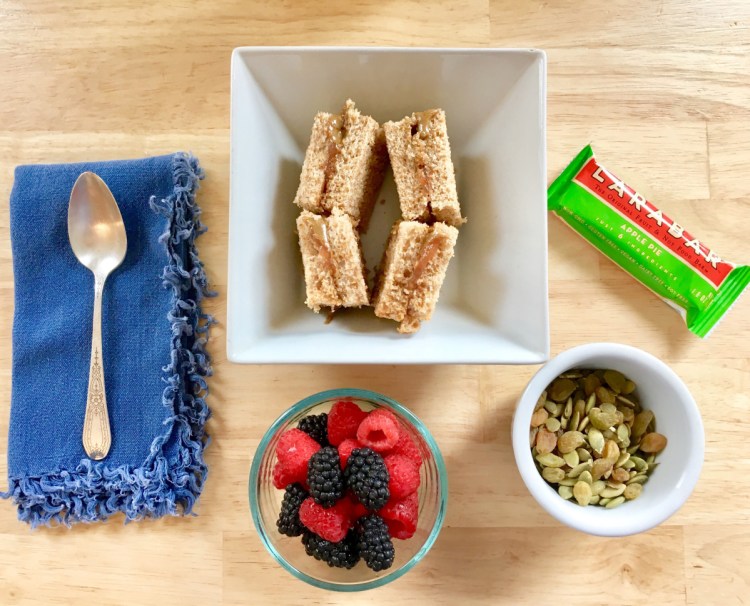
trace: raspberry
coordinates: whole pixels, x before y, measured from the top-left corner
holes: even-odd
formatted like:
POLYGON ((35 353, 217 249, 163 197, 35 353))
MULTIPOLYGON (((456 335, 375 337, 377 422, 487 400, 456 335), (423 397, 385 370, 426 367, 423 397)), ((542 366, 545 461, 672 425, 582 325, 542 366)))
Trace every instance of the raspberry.
POLYGON ((359 520, 360 533, 359 546, 359 551, 367 566, 375 571, 379 571, 387 569, 394 563, 395 551, 386 524, 378 515, 370 515, 364 517, 359 520))
POLYGON ((420 484, 420 479, 419 468, 413 460, 403 455, 396 454, 392 454, 385 457, 384 461, 389 473, 389 480, 388 487, 392 498, 398 500, 416 492, 420 484))
POLYGON ((344 540, 337 543, 333 543, 319 537, 312 532, 306 531, 303 536, 302 541, 307 555, 311 556, 318 560, 325 562, 331 567, 350 569, 354 567, 360 559, 359 552, 359 538, 356 531, 350 530, 344 540))
POLYGON ((352 521, 355 521, 362 517, 371 513, 356 497, 356 496, 351 493, 347 495, 351 505, 351 514, 350 516, 352 521))
POLYGON ((305 527, 322 538, 333 543, 337 543, 343 540, 351 526, 350 517, 351 502, 347 499, 342 499, 332 507, 326 509, 313 501, 312 497, 308 497, 301 505, 299 513, 300 520, 305 527))
POLYGON ((284 489, 295 481, 288 469, 279 462, 277 462, 274 467, 273 472, 273 485, 278 489, 284 489))
MULTIPOLYGON (((297 428, 284 432, 279 438, 276 449, 279 464, 284 469, 283 476, 288 482, 306 482, 308 461, 313 454, 320 450, 321 446, 307 434, 297 428)), ((283 473, 279 470, 279 481, 283 473)))
POLYGON ((391 454, 399 454, 407 457, 411 459, 416 463, 418 467, 421 466, 423 461, 418 447, 407 431, 401 426, 399 439, 397 443, 391 451, 391 454))
POLYGON ((385 452, 390 450, 397 444, 400 434, 400 428, 398 422, 390 411, 379 409, 370 413, 362 422, 357 430, 357 439, 363 445, 377 452, 385 452))
POLYGON ((388 486, 389 480, 388 470, 381 456, 368 448, 354 449, 349 458, 344 474, 347 485, 363 505, 368 509, 374 511, 379 509, 386 504, 390 497, 388 486))
POLYGON ((411 538, 415 533, 417 528, 419 500, 417 494, 414 493, 403 499, 389 501, 378 513, 384 519, 392 537, 403 540, 411 538))
POLYGON ((349 438, 355 438, 357 433, 357 429, 368 414, 361 410, 354 402, 343 400, 335 403, 328 414, 328 440, 331 445, 338 446, 345 440, 349 438))
POLYGON ((311 457, 308 466, 307 478, 310 494, 315 502, 325 507, 332 507, 344 494, 344 480, 337 449, 328 445, 320 450, 311 457))
POLYGON ((317 442, 324 447, 329 445, 327 437, 327 425, 328 415, 325 413, 317 415, 310 415, 301 419, 298 424, 298 429, 308 434, 317 442))
POLYGON ((338 447, 338 451, 340 459, 342 469, 345 469, 348 460, 353 450, 363 447, 356 440, 352 439, 345 439, 338 447))
POLYGON ((301 535, 305 529, 301 523, 299 517, 299 510, 301 505, 308 495, 307 491, 300 485, 295 483, 287 487, 283 498, 279 517, 277 521, 277 527, 280 533, 291 537, 301 535))

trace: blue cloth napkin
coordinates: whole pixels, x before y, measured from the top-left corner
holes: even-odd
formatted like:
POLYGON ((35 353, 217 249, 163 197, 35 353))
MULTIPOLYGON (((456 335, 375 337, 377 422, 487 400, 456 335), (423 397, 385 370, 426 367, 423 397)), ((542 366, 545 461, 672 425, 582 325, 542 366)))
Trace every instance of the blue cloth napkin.
POLYGON ((128 520, 189 513, 203 486, 207 471, 202 452, 209 441, 204 428, 210 413, 205 401, 210 362, 205 350, 211 318, 200 311, 201 297, 211 294, 195 245, 195 238, 204 231, 195 197, 203 172, 194 156, 179 154, 127 161, 17 167, 10 202, 11 235, 15 286, 15 312, 13 330, 12 394, 8 455, 9 491, 1 495, 15 502, 20 519, 33 525, 100 521, 121 510, 128 520), (87 390, 94 288, 92 273, 77 261, 68 242, 67 211, 71 188, 83 171, 94 171, 107 183, 119 205, 127 233, 127 253, 122 265, 108 277, 103 295, 102 330, 106 394, 111 422, 112 444, 109 455, 98 463, 86 457, 81 440, 87 390))

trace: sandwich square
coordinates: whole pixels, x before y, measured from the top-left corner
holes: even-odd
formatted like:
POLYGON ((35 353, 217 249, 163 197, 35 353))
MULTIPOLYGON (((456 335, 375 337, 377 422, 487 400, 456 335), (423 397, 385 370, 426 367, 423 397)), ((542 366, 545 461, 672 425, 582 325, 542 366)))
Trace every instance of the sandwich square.
MULTIPOLYGON (((232 57, 232 125, 227 350, 230 361, 263 363, 538 363, 549 355, 547 298, 546 231, 545 58, 541 51, 481 49, 263 48, 237 48, 232 57), (293 204, 314 116, 319 112, 337 112, 348 97, 380 123, 397 122, 417 111, 439 108, 445 111, 462 215, 470 219, 461 230, 434 315, 415 335, 397 335, 392 321, 375 319, 372 308, 340 312, 328 326, 305 306, 305 288, 295 224, 300 209, 293 204)), ((369 269, 378 265, 391 227, 401 215, 393 175, 389 172, 362 244, 369 269)))

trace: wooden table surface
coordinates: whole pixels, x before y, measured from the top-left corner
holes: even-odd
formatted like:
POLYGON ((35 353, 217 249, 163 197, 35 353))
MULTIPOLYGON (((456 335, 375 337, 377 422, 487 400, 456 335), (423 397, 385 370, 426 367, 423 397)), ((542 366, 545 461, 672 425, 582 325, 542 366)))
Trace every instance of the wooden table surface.
POLYGON ((697 489, 682 510, 661 527, 636 537, 608 540, 586 536, 558 524, 535 503, 521 482, 512 459, 509 424, 515 400, 537 367, 386 367, 240 366, 227 363, 225 354, 229 164, 229 63, 231 48, 242 45, 366 45, 536 47, 547 50, 549 62, 548 151, 550 180, 590 140, 610 167, 729 259, 750 262, 748 176, 750 163, 750 4, 744 0, 589 0, 421 2, 417 0, 259 2, 255 0, 91 3, 68 0, 0 0, 0 355, 0 489, 6 488, 6 440, 10 398, 13 276, 9 238, 8 201, 15 164, 127 158, 187 149, 199 156, 208 173, 200 195, 209 231, 199 246, 219 296, 206 306, 219 319, 210 348, 216 365, 211 391, 213 443, 206 453, 211 472, 195 518, 124 525, 119 517, 106 524, 32 531, 17 521, 12 504, 0 501, 0 603, 5 604, 590 604, 744 604, 750 594, 750 453, 750 297, 746 296, 708 340, 693 338, 673 312, 556 220, 549 223, 551 354, 587 341, 615 340, 641 347, 664 359, 683 377, 700 405, 706 428, 706 460, 697 489), (247 510, 247 472, 260 435, 283 409, 309 393, 342 385, 380 390, 411 407, 432 429, 445 455, 450 477, 450 499, 445 527, 431 552, 416 569, 385 588, 350 596, 310 588, 281 569, 260 544, 247 510))

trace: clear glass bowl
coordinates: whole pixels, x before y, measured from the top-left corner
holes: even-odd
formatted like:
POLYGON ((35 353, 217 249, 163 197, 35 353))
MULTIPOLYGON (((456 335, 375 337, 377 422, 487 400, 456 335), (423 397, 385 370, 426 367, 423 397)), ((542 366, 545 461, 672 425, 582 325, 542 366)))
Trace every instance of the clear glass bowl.
POLYGON ((436 442, 422 422, 404 406, 378 393, 356 389, 335 389, 311 395, 293 406, 281 415, 265 433, 258 447, 251 468, 249 482, 249 495, 252 518, 263 543, 272 556, 287 570, 296 577, 312 585, 329 590, 352 592, 379 587, 399 578, 419 562, 429 550, 439 534, 446 512, 448 488, 445 464, 436 442), (351 570, 333 568, 307 555, 299 537, 287 537, 278 532, 276 524, 284 491, 274 488, 272 481, 272 471, 276 461, 275 452, 279 436, 285 431, 294 427, 302 417, 328 411, 337 400, 353 400, 365 411, 383 407, 390 409, 400 420, 418 447, 424 461, 420 471, 421 477, 419 492, 419 516, 417 530, 414 536, 407 540, 394 539, 395 559, 393 566, 386 571, 373 572, 361 562, 351 570))

